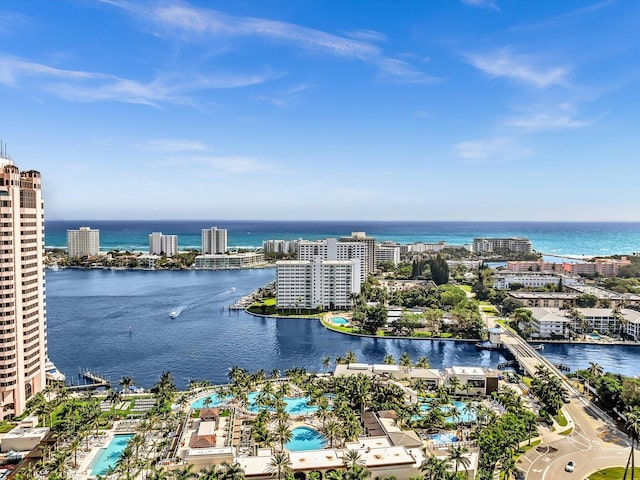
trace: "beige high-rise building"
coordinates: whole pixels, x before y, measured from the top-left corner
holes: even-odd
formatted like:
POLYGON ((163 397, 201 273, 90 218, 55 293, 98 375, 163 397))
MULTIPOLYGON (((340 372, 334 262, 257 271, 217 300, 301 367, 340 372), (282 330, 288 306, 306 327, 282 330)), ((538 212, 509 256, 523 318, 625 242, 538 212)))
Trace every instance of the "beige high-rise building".
POLYGON ((45 305, 45 290, 43 260, 44 244, 44 217, 40 173, 32 170, 20 172, 5 155, 0 155, 0 235, 2 239, 0 248, 0 419, 19 415, 24 411, 26 402, 45 387, 46 381, 45 367, 47 355, 45 305))
POLYGON ((99 236, 99 230, 88 227, 81 227, 77 230, 67 230, 67 251, 69 256, 95 256, 99 254, 100 245, 99 236))

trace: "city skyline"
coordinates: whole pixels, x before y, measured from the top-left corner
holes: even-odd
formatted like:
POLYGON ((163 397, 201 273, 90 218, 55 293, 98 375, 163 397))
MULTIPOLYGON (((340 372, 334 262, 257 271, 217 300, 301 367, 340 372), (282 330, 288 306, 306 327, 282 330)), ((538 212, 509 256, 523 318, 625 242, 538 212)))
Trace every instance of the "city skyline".
POLYGON ((131 2, 123 0, 40 2, 8 1, 0 7, 0 89, 6 114, 0 121, 0 136, 14 162, 42 172, 48 219, 216 219, 483 221, 640 221, 640 202, 634 194, 634 162, 638 71, 631 60, 640 43, 635 33, 640 5, 623 1, 509 2, 498 0, 472 0, 429 2, 249 2, 193 1, 131 2))

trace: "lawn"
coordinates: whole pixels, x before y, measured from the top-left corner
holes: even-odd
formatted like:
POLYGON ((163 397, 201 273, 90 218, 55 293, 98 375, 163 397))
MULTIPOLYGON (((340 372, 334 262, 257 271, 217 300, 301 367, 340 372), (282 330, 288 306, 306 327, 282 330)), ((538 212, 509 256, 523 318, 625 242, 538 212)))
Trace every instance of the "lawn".
MULTIPOLYGON (((615 467, 613 468, 608 468, 594 473, 589 476, 589 480, 622 480, 624 475, 624 467, 615 467)), ((634 472, 636 477, 640 477, 640 467, 636 467, 634 472)), ((630 478, 630 472, 627 477, 630 478)))

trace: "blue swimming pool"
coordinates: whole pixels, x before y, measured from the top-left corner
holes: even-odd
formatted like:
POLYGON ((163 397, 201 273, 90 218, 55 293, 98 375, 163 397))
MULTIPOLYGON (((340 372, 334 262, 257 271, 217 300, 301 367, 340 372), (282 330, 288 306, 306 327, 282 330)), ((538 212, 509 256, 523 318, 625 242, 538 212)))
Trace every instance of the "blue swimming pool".
MULTIPOLYGON (((318 406, 307 405, 311 397, 289 398, 285 397, 284 400, 286 404, 285 411, 291 415, 309 415, 314 413, 318 410, 318 406)), ((256 400, 258 393, 256 392, 249 393, 249 405, 248 410, 256 414, 259 410, 256 400)))
POLYGON ((300 451, 315 450, 324 448, 327 442, 327 440, 325 436, 316 430, 306 427, 297 427, 292 430, 293 437, 289 442, 285 444, 285 449, 292 451, 300 451))
POLYGON ((331 320, 331 322, 337 325, 345 325, 349 323, 347 319, 343 317, 332 317, 331 320))
MULTIPOLYGON (((460 401, 452 401, 450 405, 444 405, 439 407, 442 412, 446 415, 445 421, 450 424, 455 423, 472 423, 476 421, 477 417, 476 413, 468 407, 467 403, 460 401), (457 412, 456 417, 451 416, 450 413, 454 406, 457 412)), ((429 403, 425 402, 420 405, 420 410, 424 412, 429 411, 431 407, 429 403)), ((423 417, 420 415, 415 415, 410 419, 414 420, 418 420, 423 417)))
MULTIPOLYGON (((285 411, 291 415, 309 415, 314 413, 318 410, 318 406, 307 405, 311 397, 301 397, 299 398, 283 398, 286 404, 285 411)), ((207 397, 202 398, 194 402, 191 406, 191 408, 196 409, 204 408, 205 398, 211 398, 210 407, 218 407, 228 402, 233 397, 220 397, 216 394, 212 394, 207 397)), ((248 396, 249 403, 248 408, 249 412, 257 413, 259 410, 256 400, 259 392, 251 392, 248 396)))
POLYGON ((100 450, 95 458, 91 463, 91 476, 104 475, 110 467, 114 467, 129 442, 134 435, 132 434, 128 434, 124 435, 116 435, 111 441, 106 448, 100 450))
POLYGON ((428 439, 438 444, 454 443, 458 441, 457 436, 453 433, 442 432, 440 433, 428 435, 428 439))

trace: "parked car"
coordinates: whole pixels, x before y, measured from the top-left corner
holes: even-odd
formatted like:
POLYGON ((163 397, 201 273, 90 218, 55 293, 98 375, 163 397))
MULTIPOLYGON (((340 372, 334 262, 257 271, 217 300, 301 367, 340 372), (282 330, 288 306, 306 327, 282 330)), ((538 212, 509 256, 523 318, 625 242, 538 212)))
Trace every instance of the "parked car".
POLYGON ((569 460, 565 467, 565 471, 568 472, 573 472, 575 467, 575 463, 573 460, 569 460))

